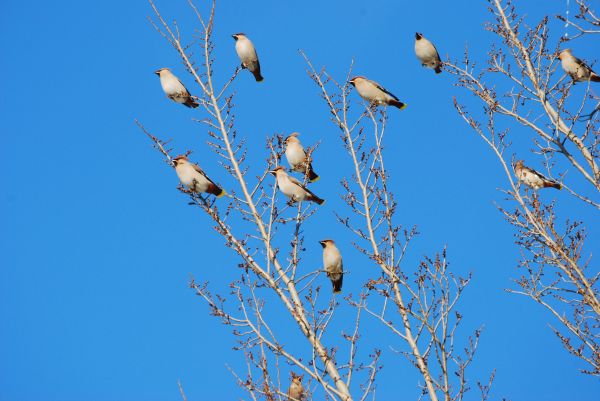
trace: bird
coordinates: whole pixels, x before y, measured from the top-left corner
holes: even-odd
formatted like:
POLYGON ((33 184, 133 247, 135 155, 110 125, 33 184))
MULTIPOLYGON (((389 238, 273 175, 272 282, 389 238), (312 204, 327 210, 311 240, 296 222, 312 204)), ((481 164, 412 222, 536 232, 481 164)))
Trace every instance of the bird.
POLYGON ((320 240, 319 242, 323 248, 323 262, 325 271, 332 283, 334 293, 339 293, 342 291, 343 275, 343 264, 341 255, 333 240, 330 239, 320 240))
POLYGON ((573 82, 582 82, 589 81, 600 82, 600 76, 597 74, 584 62, 573 55, 571 49, 564 49, 559 53, 558 57, 561 61, 562 68, 573 80, 573 82))
POLYGON ((275 176, 276 176, 277 185, 283 194, 290 198, 294 202, 301 202, 305 200, 314 202, 321 205, 326 201, 316 195, 304 186, 296 179, 290 176, 286 173, 285 168, 281 166, 278 166, 273 170, 269 172, 275 176))
POLYGON ((415 52, 417 57, 421 62, 422 66, 434 69, 437 74, 442 72, 441 68, 442 64, 438 52, 433 44, 420 33, 416 32, 415 35, 415 52))
POLYGON ((199 106, 198 102, 193 98, 185 87, 177 77, 167 68, 161 68, 154 72, 160 77, 161 86, 168 98, 178 103, 180 103, 190 108, 195 108, 199 106))
POLYGON ((311 163, 307 163, 307 157, 303 147, 298 137, 299 133, 294 132, 285 139, 285 144, 286 146, 285 153, 288 163, 293 171, 299 172, 304 174, 308 173, 309 182, 315 182, 320 178, 314 171, 311 163))
POLYGON ((396 96, 389 92, 376 82, 361 76, 351 78, 349 82, 354 86, 362 98, 372 103, 380 105, 382 104, 395 106, 401 110, 405 108, 407 105, 399 100, 396 96))
POLYGON ((264 79, 261 74, 260 68, 260 64, 258 58, 256 50, 252 42, 248 39, 244 33, 238 33, 231 36, 236 40, 235 46, 236 52, 241 61, 242 68, 247 68, 254 76, 256 81, 260 83, 264 79))
POLYGON ((538 172, 524 165, 523 160, 516 161, 514 168, 515 174, 519 181, 530 187, 535 190, 550 187, 555 188, 559 190, 562 189, 562 185, 555 181, 548 179, 538 172))
POLYGON ((292 381, 288 390, 288 401, 301 401, 305 398, 304 390, 302 385, 302 381, 303 377, 296 374, 292 372, 292 381))
POLYGON ((223 189, 215 184, 204 172, 198 165, 190 162, 186 156, 182 155, 183 156, 178 156, 173 159, 173 165, 181 183, 187 187, 192 191, 196 193, 207 193, 215 195, 219 198, 225 195, 226 193, 223 189))

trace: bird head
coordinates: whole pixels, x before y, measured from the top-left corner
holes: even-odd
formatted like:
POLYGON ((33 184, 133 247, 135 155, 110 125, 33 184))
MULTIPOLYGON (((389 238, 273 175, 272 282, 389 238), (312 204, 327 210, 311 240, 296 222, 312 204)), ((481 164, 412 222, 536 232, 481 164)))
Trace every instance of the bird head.
POLYGON ((233 34, 232 36, 236 41, 241 38, 245 37, 245 34, 243 33, 235 33, 237 34, 233 34))
POLYGON ((325 239, 320 241, 319 242, 324 249, 328 244, 333 244, 334 242, 333 240, 329 239, 325 239))
POLYGON ((154 72, 155 74, 160 76, 161 72, 166 70, 167 71, 171 71, 167 68, 161 68, 159 69, 154 72))
POLYGON ((298 138, 299 133, 295 132, 292 132, 285 140, 285 142, 286 144, 295 142, 299 142, 298 138))
POLYGON ((352 78, 348 81, 348 82, 354 86, 356 86, 356 82, 361 79, 363 78, 358 76, 357 76, 352 78))
POLYGON ((292 372, 291 371, 291 375, 292 381, 298 384, 301 384, 303 377, 303 375, 297 375, 296 373, 292 372))
POLYGON ((268 172, 271 174, 275 176, 277 175, 279 171, 285 171, 285 168, 282 166, 277 166, 276 168, 268 172))
POLYGON ((415 39, 418 40, 422 39, 423 37, 424 36, 420 33, 416 32, 415 35, 415 39))
POLYGON ((571 49, 567 48, 568 49, 564 49, 558 53, 557 57, 562 60, 566 55, 571 55, 571 49))
POLYGON ((182 164, 188 162, 188 158, 184 155, 182 155, 175 157, 172 161, 174 166, 176 167, 177 165, 182 164))
POLYGON ((524 163, 523 160, 518 160, 515 164, 514 168, 516 169, 520 169, 524 167, 524 163))

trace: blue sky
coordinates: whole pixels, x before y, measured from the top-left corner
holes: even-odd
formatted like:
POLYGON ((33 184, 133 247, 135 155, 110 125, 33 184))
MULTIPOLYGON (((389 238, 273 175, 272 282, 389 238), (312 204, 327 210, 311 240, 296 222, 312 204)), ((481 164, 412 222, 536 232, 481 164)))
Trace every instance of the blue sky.
MULTIPOLYGON (((0 174, 4 189, 0 195, 0 400, 22 401, 119 400, 179 400, 177 380, 181 380, 190 400, 231 399, 241 395, 226 367, 242 368, 229 331, 208 315, 206 306, 186 287, 190 274, 218 288, 237 278, 236 261, 210 226, 210 222, 176 190, 177 179, 133 122, 136 117, 156 135, 172 139, 176 151, 194 150, 193 156, 226 189, 231 183, 208 150, 206 128, 191 120, 203 114, 169 102, 152 71, 168 66, 196 93, 176 54, 145 19, 152 12, 147 2, 3 2, 0 6, 0 52, 3 56, 0 107, 3 141, 0 174)), ((466 44, 480 61, 493 37, 483 26, 489 18, 485 2, 348 1, 342 2, 227 1, 219 3, 215 31, 217 80, 229 75, 238 63, 230 34, 245 31, 257 46, 266 82, 258 86, 245 71, 235 83, 238 131, 251 142, 252 167, 258 172, 266 155, 263 144, 266 135, 299 131, 306 145, 322 140, 314 165, 323 178, 311 188, 329 201, 306 226, 306 265, 320 264, 321 250, 317 241, 325 233, 339 242, 347 268, 355 272, 345 280, 345 292, 357 293, 368 262, 350 246, 351 235, 335 223, 333 211, 341 207, 339 179, 351 167, 324 105, 296 49, 303 48, 317 66, 325 66, 334 77, 342 80, 352 58, 356 73, 377 80, 410 106, 404 111, 391 110, 386 142, 387 161, 400 210, 398 218, 406 226, 417 224, 421 234, 411 247, 407 268, 446 245, 453 271, 475 275, 460 308, 465 318, 463 334, 484 324, 485 328, 472 378, 484 378, 496 367, 495 397, 516 400, 589 399, 600 392, 599 382, 576 372, 580 362, 563 352, 548 326, 548 315, 532 301, 504 292, 517 273, 518 250, 512 245, 513 233, 494 206, 504 198, 497 188, 505 186, 505 178, 486 146, 456 115, 451 100, 455 94, 474 110, 480 106, 465 93, 452 86, 452 77, 421 68, 413 53, 414 31, 423 32, 442 52, 460 58, 466 44)), ((419 379, 412 367, 388 350, 402 346, 384 334, 377 346, 386 350, 377 393, 379 399, 416 399, 419 379)), ((562 192, 546 191, 543 199, 558 199, 560 210, 588 222, 589 239, 599 238, 598 217, 562 192)), ((177 19, 184 35, 191 35, 196 25, 184 0, 157 3, 167 20, 177 19)), ((565 11, 566 2, 527 1, 517 5, 534 24, 543 13, 553 15, 565 11)), ((600 44, 591 41, 572 44, 589 62, 600 53, 600 44)), ((514 147, 525 155, 534 145, 524 134, 514 147)), ((348 305, 342 305, 339 317, 351 316, 348 305)), ((598 244, 589 243, 586 251, 598 254, 598 244)), ((289 321, 281 327, 294 335, 295 329, 289 321)))

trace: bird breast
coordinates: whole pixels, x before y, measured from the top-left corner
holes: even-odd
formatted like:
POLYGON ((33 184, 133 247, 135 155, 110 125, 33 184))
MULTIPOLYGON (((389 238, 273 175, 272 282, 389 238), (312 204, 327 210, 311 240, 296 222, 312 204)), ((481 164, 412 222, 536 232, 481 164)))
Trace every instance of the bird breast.
POLYGON ((294 183, 290 181, 289 177, 281 175, 277 179, 278 185, 282 193, 288 197, 293 199, 295 201, 304 201, 307 194, 305 190, 301 187, 294 183))
POLYGON ((161 85, 164 91, 168 95, 175 95, 183 93, 185 89, 178 79, 172 76, 164 76, 166 77, 161 76, 161 85))
POLYGON ((328 247, 324 250, 323 255, 323 261, 325 269, 335 268, 339 268, 341 265, 341 256, 338 250, 330 247, 332 246, 328 244, 328 247))
POLYGON ((544 183, 543 179, 537 175, 525 169, 523 169, 522 171, 521 169, 520 179, 527 185, 535 189, 539 189, 543 187, 544 183))
POLYGON ((203 175, 196 171, 192 165, 188 164, 185 164, 176 166, 176 172, 181 182, 186 186, 197 192, 205 192, 208 188, 210 183, 203 175))
POLYGON ((357 82, 356 88, 359 93, 365 100, 372 101, 384 102, 384 101, 388 100, 389 96, 384 92, 379 89, 374 85, 369 82, 357 82))
POLYGON ((237 53, 242 62, 252 61, 257 60, 257 57, 255 49, 252 43, 247 39, 237 39, 235 47, 237 53))
POLYGON ((291 143, 293 144, 288 145, 285 152, 288 163, 295 169, 301 166, 304 162, 306 158, 306 155, 303 149, 300 145, 296 143, 291 143))
POLYGON ((423 39, 419 40, 415 42, 415 52, 417 56, 422 63, 426 63, 431 61, 436 58, 437 51, 436 50, 432 43, 427 40, 423 38, 423 39))

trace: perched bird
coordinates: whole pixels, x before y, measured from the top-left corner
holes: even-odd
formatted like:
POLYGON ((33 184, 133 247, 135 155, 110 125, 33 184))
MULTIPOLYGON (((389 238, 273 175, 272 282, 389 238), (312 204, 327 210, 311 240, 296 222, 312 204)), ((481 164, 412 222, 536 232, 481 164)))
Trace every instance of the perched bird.
POLYGON ((264 78, 261 75, 260 69, 260 65, 256 51, 254 46, 252 42, 242 33, 232 34, 232 36, 236 41, 235 47, 237 54, 241 61, 242 68, 247 68, 254 76, 257 82, 263 81, 264 78))
POLYGON ((177 77, 167 68, 162 68, 154 72, 160 77, 161 86, 168 98, 178 103, 184 104, 186 106, 192 108, 198 107, 199 105, 193 98, 185 87, 177 77))
POLYGON ((288 175, 283 166, 279 166, 269 172, 276 176, 277 185, 282 192, 294 202, 301 202, 305 200, 315 202, 321 206, 325 201, 316 195, 304 186, 296 179, 288 175))
POLYGON ((292 381, 288 390, 288 401, 301 401, 305 398, 304 390, 302 384, 302 376, 297 375, 292 372, 292 381))
POLYGON ((401 102, 397 97, 389 92, 376 82, 360 76, 358 76, 353 78, 349 81, 356 89, 361 97, 371 103, 390 105, 394 106, 402 110, 407 106, 406 104, 401 102))
POLYGON ((417 57, 421 62, 422 66, 434 69, 437 74, 442 73, 441 67, 442 63, 440 59, 439 55, 434 45, 420 33, 416 32, 415 35, 415 52, 417 57))
POLYGON ((334 293, 339 293, 342 291, 343 275, 343 264, 341 255, 333 240, 330 239, 320 240, 319 242, 323 248, 323 260, 324 268, 328 277, 329 277, 332 283, 334 293))
POLYGON ((305 174, 308 173, 308 177, 311 183, 316 181, 320 178, 314 171, 311 163, 307 163, 307 157, 303 147, 298 138, 299 133, 294 132, 285 139, 285 143, 286 147, 285 152, 286 158, 292 170, 298 172, 305 174))
POLYGON ((215 195, 219 198, 225 195, 226 193, 223 189, 218 186, 211 180, 210 180, 199 166, 190 162, 186 156, 179 156, 173 159, 173 163, 177 174, 182 184, 189 188, 192 191, 198 193, 207 193, 215 195))
POLYGON ((515 174, 519 181, 530 187, 535 190, 550 187, 558 189, 563 189, 561 184, 547 178, 538 172, 528 167, 524 166, 522 159, 516 162, 514 169, 515 174))
POLYGON ((600 76, 595 73, 594 71, 581 60, 575 57, 572 53, 570 49, 564 49, 559 53, 558 57, 561 61, 562 68, 566 73, 570 75, 574 82, 582 82, 589 81, 600 82, 600 76))

